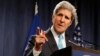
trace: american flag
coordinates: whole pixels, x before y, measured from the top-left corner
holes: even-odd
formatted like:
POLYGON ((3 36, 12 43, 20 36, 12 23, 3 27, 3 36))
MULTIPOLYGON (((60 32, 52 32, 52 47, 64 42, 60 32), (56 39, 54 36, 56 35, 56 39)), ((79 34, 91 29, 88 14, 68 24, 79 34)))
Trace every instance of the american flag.
POLYGON ((80 22, 76 22, 78 23, 75 25, 73 36, 73 39, 76 44, 81 47, 93 49, 96 48, 94 46, 96 45, 86 40, 84 40, 84 37, 83 39, 81 29, 80 22))
POLYGON ((78 45, 83 47, 82 44, 83 40, 82 42, 82 36, 80 26, 80 24, 78 23, 74 30, 73 38, 74 40, 78 45))
POLYGON ((75 19, 75 26, 73 36, 74 43, 75 41, 78 45, 79 46, 84 47, 82 36, 80 24, 80 22, 78 22, 78 19, 75 19))
POLYGON ((32 36, 36 34, 36 31, 37 27, 42 27, 43 25, 43 24, 40 17, 39 18, 38 11, 38 5, 36 1, 35 8, 35 13, 33 19, 35 20, 33 20, 30 28, 27 36, 26 39, 24 50, 24 54, 25 52, 29 47, 28 48, 29 41, 30 41, 32 36))

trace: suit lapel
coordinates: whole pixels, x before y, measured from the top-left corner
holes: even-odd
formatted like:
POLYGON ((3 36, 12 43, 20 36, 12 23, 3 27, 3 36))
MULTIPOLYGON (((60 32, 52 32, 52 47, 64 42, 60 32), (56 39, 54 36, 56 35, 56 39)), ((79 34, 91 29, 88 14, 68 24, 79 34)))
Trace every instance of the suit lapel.
POLYGON ((67 34, 66 35, 65 39, 66 41, 66 47, 71 46, 75 46, 75 44, 71 43, 74 41, 70 42, 71 40, 67 34))
POLYGON ((48 43, 51 50, 53 52, 56 50, 58 50, 58 48, 53 35, 51 31, 49 30, 46 36, 48 37, 48 43))
POLYGON ((69 40, 69 37, 66 33, 65 35, 66 47, 70 46, 70 44, 68 40, 69 40))

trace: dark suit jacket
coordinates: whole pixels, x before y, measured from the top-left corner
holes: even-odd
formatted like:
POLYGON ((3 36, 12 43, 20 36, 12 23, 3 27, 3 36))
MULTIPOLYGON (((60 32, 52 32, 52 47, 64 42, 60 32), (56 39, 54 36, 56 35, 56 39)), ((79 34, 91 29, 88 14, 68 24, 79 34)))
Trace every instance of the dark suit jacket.
MULTIPOLYGON (((48 30, 46 34, 46 35, 48 39, 48 40, 43 46, 43 47, 42 51, 39 56, 49 56, 53 53, 58 50, 58 48, 52 33, 51 30, 48 30)), ((34 36, 31 41, 30 40, 28 47, 29 45, 29 47, 25 53, 25 55, 23 56, 34 56, 32 52, 32 51, 34 44, 34 36)), ((69 38, 68 39, 68 35, 64 34, 67 36, 65 36, 66 44, 67 47, 73 45, 72 43, 68 42, 69 38)))

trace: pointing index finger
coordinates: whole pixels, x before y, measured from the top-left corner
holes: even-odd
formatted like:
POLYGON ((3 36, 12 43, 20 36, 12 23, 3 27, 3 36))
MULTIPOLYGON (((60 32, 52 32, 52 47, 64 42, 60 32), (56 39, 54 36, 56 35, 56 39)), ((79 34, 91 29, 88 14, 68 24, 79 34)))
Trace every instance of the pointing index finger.
POLYGON ((44 31, 43 30, 43 35, 46 37, 44 37, 47 42, 48 40, 46 36, 44 31))
POLYGON ((37 35, 40 35, 41 31, 40 27, 37 27, 36 32, 37 35))

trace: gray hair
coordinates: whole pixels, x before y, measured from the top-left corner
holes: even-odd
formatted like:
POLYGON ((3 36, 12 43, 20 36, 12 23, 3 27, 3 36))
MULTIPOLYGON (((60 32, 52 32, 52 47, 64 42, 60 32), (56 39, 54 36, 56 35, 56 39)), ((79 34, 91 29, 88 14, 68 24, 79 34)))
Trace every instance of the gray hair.
POLYGON ((74 20, 72 19, 77 19, 77 16, 76 9, 72 4, 67 1, 61 1, 61 2, 57 4, 53 11, 53 15, 54 15, 59 11, 57 10, 63 9, 67 9, 72 12, 72 18, 70 19, 74 20))

